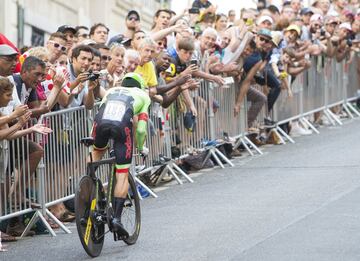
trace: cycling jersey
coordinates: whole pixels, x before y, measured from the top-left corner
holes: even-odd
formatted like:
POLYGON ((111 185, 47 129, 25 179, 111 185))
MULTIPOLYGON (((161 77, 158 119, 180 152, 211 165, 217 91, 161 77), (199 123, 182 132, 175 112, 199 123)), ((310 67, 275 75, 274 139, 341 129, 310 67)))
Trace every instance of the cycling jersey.
POLYGON ((113 139, 116 162, 116 164, 130 164, 132 159, 133 131, 133 116, 138 116, 138 122, 136 128, 136 137, 137 147, 140 152, 142 150, 146 135, 146 124, 148 117, 148 108, 150 104, 150 99, 147 93, 138 88, 115 87, 108 90, 102 100, 99 111, 95 118, 92 134, 94 138, 94 148, 98 150, 106 149, 109 139, 113 139))

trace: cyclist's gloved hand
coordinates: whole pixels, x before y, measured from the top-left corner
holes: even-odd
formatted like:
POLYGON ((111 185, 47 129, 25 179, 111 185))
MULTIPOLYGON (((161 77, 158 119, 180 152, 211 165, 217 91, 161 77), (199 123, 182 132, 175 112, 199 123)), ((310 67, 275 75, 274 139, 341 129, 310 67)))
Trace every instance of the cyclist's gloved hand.
POLYGON ((147 157, 149 153, 149 149, 144 146, 142 150, 141 149, 140 153, 142 157, 147 157))

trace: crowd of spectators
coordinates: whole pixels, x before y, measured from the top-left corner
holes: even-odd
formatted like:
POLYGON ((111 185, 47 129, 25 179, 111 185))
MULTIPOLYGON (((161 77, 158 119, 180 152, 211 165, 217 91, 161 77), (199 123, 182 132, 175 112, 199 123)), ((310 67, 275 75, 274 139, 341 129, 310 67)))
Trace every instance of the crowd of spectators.
MULTIPOLYGON (((220 86, 225 84, 224 77, 234 77, 238 95, 234 99, 234 116, 238 114, 246 96, 251 105, 248 109, 248 129, 257 127, 254 123, 259 113, 265 106, 266 114, 264 125, 272 125, 271 112, 281 92, 287 92, 291 99, 292 93, 291 83, 299 74, 311 68, 310 57, 321 56, 333 58, 339 63, 343 60, 359 62, 359 37, 360 25, 359 2, 343 0, 315 0, 310 7, 303 7, 302 0, 280 1, 259 1, 259 9, 242 9, 238 18, 234 9, 225 14, 217 12, 217 7, 207 0, 195 0, 190 8, 179 13, 166 9, 160 9, 155 14, 151 31, 145 31, 141 25, 141 15, 135 10, 129 11, 124 22, 119 21, 119 26, 124 26, 123 33, 115 35, 109 39, 109 29, 104 23, 97 23, 90 27, 82 25, 63 25, 50 35, 44 46, 34 46, 18 49, 5 36, 0 34, 0 140, 4 149, 5 141, 11 141, 34 132, 44 134, 52 133, 50 129, 40 123, 27 127, 31 118, 36 118, 48 112, 84 105, 88 109, 92 109, 95 102, 102 98, 106 90, 120 84, 123 75, 132 72, 140 74, 146 83, 148 93, 153 102, 153 107, 168 107, 176 102, 179 113, 189 112, 195 117, 201 117, 202 112, 198 111, 194 101, 201 102, 203 98, 197 91, 202 80, 210 81, 220 86)), ((33 141, 28 140, 30 150, 25 163, 13 168, 27 168, 30 175, 34 172, 43 154, 43 148, 33 141)), ((3 240, 13 240, 12 236, 19 236, 24 228, 15 217, 9 223, 7 231, 8 235, 2 233, 3 240)), ((297 135, 305 135, 311 131, 295 123, 290 133, 297 135)), ((6 169, 1 169, 0 178, 1 191, 7 182, 6 169)), ((265 142, 258 137, 251 137, 258 146, 265 142)), ((321 124, 321 115, 316 115, 314 120, 321 124)), ((7 200, 2 194, 1 201, 7 200)))

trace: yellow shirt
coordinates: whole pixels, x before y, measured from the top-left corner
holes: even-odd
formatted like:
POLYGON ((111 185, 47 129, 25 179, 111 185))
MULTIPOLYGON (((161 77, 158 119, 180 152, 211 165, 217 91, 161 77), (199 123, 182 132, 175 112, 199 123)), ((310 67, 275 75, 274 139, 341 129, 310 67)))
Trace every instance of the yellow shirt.
POLYGON ((134 72, 140 74, 143 78, 145 82, 147 87, 154 87, 158 85, 155 67, 152 61, 146 63, 142 66, 139 65, 134 72))

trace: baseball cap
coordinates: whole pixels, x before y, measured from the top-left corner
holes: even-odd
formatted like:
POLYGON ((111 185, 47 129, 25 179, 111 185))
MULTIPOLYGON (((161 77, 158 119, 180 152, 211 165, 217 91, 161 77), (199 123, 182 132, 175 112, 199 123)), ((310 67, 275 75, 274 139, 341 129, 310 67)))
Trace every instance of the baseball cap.
POLYGON ((271 31, 267 29, 263 28, 261 29, 256 33, 259 35, 265 36, 269 38, 272 38, 271 31))
POLYGON ((333 16, 325 16, 324 18, 325 24, 330 24, 336 22, 337 22, 337 18, 333 16))
POLYGON ((273 24, 273 20, 270 16, 264 15, 265 16, 260 16, 258 20, 257 19, 257 23, 258 25, 264 22, 264 21, 268 21, 272 24, 273 24))
POLYGON ((300 15, 301 15, 310 14, 308 13, 314 14, 314 12, 309 8, 303 8, 302 10, 301 8, 300 15))
POLYGON ((297 32, 298 36, 299 36, 301 35, 301 31, 300 27, 294 24, 290 25, 284 30, 287 31, 293 30, 297 32))
POLYGON ((139 13, 135 10, 130 10, 127 15, 126 18, 128 19, 131 15, 135 15, 140 22, 140 17, 139 13))
POLYGON ((350 31, 352 31, 352 28, 350 24, 351 23, 345 22, 343 24, 342 22, 339 26, 339 29, 343 29, 342 28, 346 29, 350 31))
POLYGON ((65 33, 66 31, 70 31, 74 34, 76 34, 76 29, 73 27, 69 25, 64 25, 60 26, 57 30, 57 32, 65 33))
POLYGON ((17 51, 16 51, 11 47, 10 46, 5 44, 1 44, 0 47, 0 55, 3 56, 7 56, 16 55, 18 54, 17 51))
POLYGON ((310 23, 311 22, 320 20, 322 23, 323 19, 323 16, 319 14, 313 14, 310 19, 310 23))
POLYGON ((121 86, 126 87, 136 87, 141 89, 145 89, 146 84, 144 80, 139 74, 132 72, 131 73, 127 73, 123 78, 121 86))

